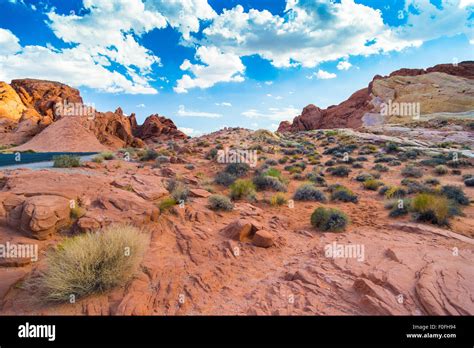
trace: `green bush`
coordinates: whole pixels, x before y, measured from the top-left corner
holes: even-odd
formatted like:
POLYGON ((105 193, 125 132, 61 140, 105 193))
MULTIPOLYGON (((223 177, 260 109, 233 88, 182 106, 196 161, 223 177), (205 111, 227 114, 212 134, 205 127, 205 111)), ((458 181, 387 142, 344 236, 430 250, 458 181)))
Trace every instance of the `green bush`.
POLYGON ((255 188, 254 184, 250 180, 242 179, 237 179, 230 187, 230 194, 231 198, 235 200, 237 199, 241 199, 243 198, 249 200, 255 200, 256 195, 255 188))
POLYGON ((402 176, 407 177, 415 178, 419 178, 423 176, 423 171, 419 168, 411 164, 404 167, 401 172, 402 176))
POLYGON ((326 181, 324 177, 318 174, 313 171, 314 172, 311 172, 306 175, 306 179, 314 183, 315 185, 320 186, 327 186, 326 181))
POLYGON ((363 185, 365 189, 376 191, 379 187, 383 185, 384 184, 380 181, 375 179, 371 179, 364 181, 363 185))
POLYGON ((115 157, 114 153, 110 152, 102 152, 100 155, 103 159, 107 161, 115 159, 115 157))
POLYGON ((311 218, 311 222, 312 226, 322 231, 340 232, 344 231, 349 222, 349 220, 346 214, 336 209, 330 209, 319 207, 312 213, 311 218))
POLYGON ((421 193, 413 198, 412 204, 412 208, 414 215, 415 220, 420 221, 425 221, 440 225, 446 225, 450 216, 450 202, 446 197, 432 194, 425 193, 421 193))
POLYGON ((325 202, 326 200, 324 193, 317 189, 314 185, 315 184, 304 184, 297 189, 294 195, 294 199, 300 201, 314 201, 325 202))
POLYGON ((54 164, 52 165, 56 168, 63 168, 80 167, 81 165, 80 157, 79 156, 69 155, 61 155, 53 157, 54 164))
POLYGON ((273 196, 272 196, 270 200, 270 204, 273 206, 279 206, 283 205, 287 203, 287 200, 284 194, 280 193, 278 193, 273 196))
POLYGON ((89 233, 66 239, 62 242, 52 251, 46 255, 46 268, 41 274, 38 283, 42 299, 53 302, 69 302, 71 294, 79 298, 96 293, 101 293, 120 285, 125 285, 127 281, 131 279, 137 270, 147 246, 148 241, 146 236, 137 228, 127 225, 112 225, 94 233, 89 233))
POLYGON ((367 173, 359 173, 355 178, 355 180, 360 182, 364 182, 371 179, 375 179, 374 178, 371 174, 367 173))
POLYGON ((389 170, 389 168, 388 167, 383 165, 379 163, 376 163, 378 164, 374 165, 372 169, 379 172, 388 172, 389 170))
POLYGON ((155 160, 159 155, 155 150, 151 149, 148 149, 139 155, 139 160, 144 162, 149 161, 155 160))
POLYGON ((237 178, 235 175, 230 174, 226 172, 219 172, 216 176, 214 181, 218 184, 227 187, 234 183, 237 178))
POLYGON ((249 165, 245 163, 230 163, 232 164, 228 164, 224 171, 236 177, 241 177, 246 175, 250 169, 249 165))
POLYGON ((441 192, 444 196, 453 201, 459 204, 464 205, 469 205, 469 198, 466 196, 461 187, 449 185, 448 185, 441 187, 441 192))
POLYGON ((465 186, 469 187, 473 187, 474 185, 474 177, 470 177, 472 178, 468 178, 464 180, 464 182, 465 186))
POLYGON ((216 194, 208 197, 208 205, 211 210, 220 211, 229 211, 233 210, 234 206, 230 199, 227 197, 222 195, 216 194))
POLYGON ((349 189, 343 186, 341 186, 332 191, 331 196, 331 200, 335 201, 348 202, 357 203, 358 201, 358 196, 355 194, 349 189))
POLYGON ((253 182, 257 190, 273 190, 279 192, 286 192, 287 188, 286 187, 277 177, 265 175, 257 175, 253 180, 253 182))
POLYGON ((444 165, 439 165, 434 168, 434 172, 438 175, 444 175, 448 173, 448 167, 444 165))
POLYGON ((339 177, 347 177, 351 171, 351 169, 345 166, 338 166, 336 167, 332 167, 327 169, 327 173, 328 171, 331 175, 339 177))
POLYGON ((163 199, 160 203, 158 207, 159 207, 161 213, 165 212, 166 211, 176 205, 177 205, 178 202, 172 197, 170 197, 163 199))
POLYGON ((387 199, 402 198, 406 196, 406 192, 403 188, 396 186, 391 186, 393 187, 389 187, 387 191, 385 192, 385 196, 387 199))

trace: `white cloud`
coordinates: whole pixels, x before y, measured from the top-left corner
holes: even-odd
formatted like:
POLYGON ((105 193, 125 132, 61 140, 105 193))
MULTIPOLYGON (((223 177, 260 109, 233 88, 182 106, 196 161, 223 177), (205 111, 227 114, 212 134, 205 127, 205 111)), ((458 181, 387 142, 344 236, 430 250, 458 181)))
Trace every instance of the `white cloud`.
POLYGON ((193 128, 185 127, 178 127, 178 129, 184 133, 189 136, 196 136, 202 134, 202 132, 194 129, 193 128))
POLYGON ((252 9, 247 12, 239 5, 230 10, 225 10, 220 16, 215 18, 212 24, 203 31, 205 38, 203 42, 208 45, 216 45, 226 52, 231 52, 239 56, 245 56, 257 54, 270 61, 277 67, 288 67, 301 64, 305 67, 314 67, 322 62, 334 60, 351 55, 366 55, 396 49, 400 49, 418 43, 399 39, 390 35, 391 29, 383 23, 381 12, 370 7, 355 3, 353 0, 343 0, 339 3, 326 1, 306 1, 287 0, 287 14, 285 18, 273 14, 266 10, 260 11, 252 9), (370 46, 366 44, 369 40, 384 38, 381 42, 370 46), (394 42, 388 42, 386 38, 390 38, 394 42))
POLYGON ((177 86, 173 89, 178 93, 187 93, 188 89, 195 88, 208 88, 213 86, 219 82, 240 82, 244 81, 243 75, 245 68, 238 56, 230 53, 223 53, 216 47, 210 47, 202 46, 197 49, 195 58, 204 64, 192 64, 189 60, 185 60, 182 64, 180 68, 185 71, 190 71, 194 76, 194 78, 187 74, 177 81, 177 86))
POLYGON ((313 79, 315 77, 318 79, 332 79, 337 77, 338 76, 334 73, 332 73, 319 69, 318 71, 306 77, 309 79, 313 79))
POLYGON ((269 86, 273 84, 273 81, 266 81, 264 82, 266 85, 270 85, 269 86))
POLYGON ((198 111, 186 110, 185 106, 180 104, 178 110, 177 114, 178 116, 189 117, 195 117, 214 118, 218 118, 222 117, 222 114, 216 113, 204 112, 198 111))
POLYGON ((282 109, 278 108, 270 108, 266 111, 261 111, 254 109, 252 109, 242 112, 242 115, 248 118, 255 119, 263 118, 264 119, 269 119, 274 121, 278 121, 291 120, 301 112, 299 110, 291 106, 282 109))
POLYGON ((232 107, 232 104, 229 102, 223 102, 221 103, 215 103, 216 106, 219 106, 232 107))
POLYGON ((110 71, 99 64, 95 63, 92 57, 85 52, 79 47, 69 49, 59 50, 38 46, 26 46, 18 54, 0 55, 0 80, 7 81, 21 77, 26 77, 59 81, 75 87, 87 86, 88 87, 112 93, 125 92, 132 94, 156 94, 156 90, 150 87, 146 82, 140 81, 132 81, 128 79, 123 75, 117 72, 110 71))
POLYGON ((142 103, 135 106, 138 108, 145 108, 146 106, 146 105, 142 103))
POLYGON ((10 31, 5 29, 0 28, 0 55, 4 55, 13 54, 17 52, 21 49, 21 47, 19 43, 19 39, 10 31))
POLYGON ((213 18, 217 15, 213 9, 208 3, 207 0, 145 0, 146 9, 152 9, 163 14, 169 24, 173 27, 178 29, 182 34, 184 39, 187 40, 190 38, 190 33, 199 31, 200 27, 200 20, 208 20, 213 18))
POLYGON ((349 61, 345 60, 341 60, 337 65, 337 69, 340 70, 347 70, 351 68, 352 66, 352 65, 349 61))

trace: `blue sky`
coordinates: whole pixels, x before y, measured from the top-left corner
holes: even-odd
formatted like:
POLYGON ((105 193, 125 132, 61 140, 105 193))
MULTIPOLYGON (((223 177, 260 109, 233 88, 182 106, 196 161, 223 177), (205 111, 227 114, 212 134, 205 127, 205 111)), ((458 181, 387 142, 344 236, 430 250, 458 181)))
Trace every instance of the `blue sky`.
POLYGON ((149 115, 156 113, 169 117, 188 134, 197 135, 229 126, 275 129, 282 120, 291 120, 309 103, 324 107, 341 102, 357 90, 366 86, 375 74, 384 75, 402 67, 424 68, 438 64, 474 59, 474 0, 173 0, 0 0, 0 80, 29 77, 61 81, 80 89, 84 99, 101 111, 113 110, 120 105, 126 114, 135 112, 140 123, 149 115))

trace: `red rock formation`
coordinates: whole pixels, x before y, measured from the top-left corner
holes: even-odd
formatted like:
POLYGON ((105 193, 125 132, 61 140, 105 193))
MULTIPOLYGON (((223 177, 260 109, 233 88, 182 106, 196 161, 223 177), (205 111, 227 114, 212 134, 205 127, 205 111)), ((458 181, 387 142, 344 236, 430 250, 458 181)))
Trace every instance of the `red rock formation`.
MULTIPOLYGON (((10 99, 16 101, 17 108, 21 114, 13 118, 0 115, 0 134, 2 134, 1 145, 22 144, 32 150, 39 151, 60 151, 54 148, 54 141, 49 145, 51 134, 46 137, 35 139, 48 126, 66 117, 81 118, 75 122, 62 122, 62 127, 54 127, 66 132, 69 136, 64 142, 62 149, 76 149, 81 148, 81 142, 89 141, 89 145, 98 143, 97 152, 105 148, 116 149, 130 146, 135 147, 144 147, 143 139, 151 142, 160 140, 183 139, 187 137, 184 133, 180 132, 171 120, 157 115, 151 115, 142 126, 138 126, 135 115, 126 116, 120 107, 114 112, 98 112, 94 108, 84 105, 79 91, 64 84, 57 82, 30 79, 12 80, 11 87, 11 94, 3 93, 1 102, 8 107, 10 99), (67 130, 63 128, 81 124, 80 131, 67 130), (92 138, 84 136, 90 130, 92 138)), ((3 90, 10 87, 6 83, 3 90)))
POLYGON ((362 117, 373 109, 371 102, 372 96, 372 86, 374 81, 395 76, 417 76, 434 72, 438 72, 446 74, 470 79, 474 79, 474 62, 462 62, 456 65, 450 64, 442 64, 426 69, 401 69, 393 72, 387 77, 376 75, 368 87, 360 90, 356 92, 345 101, 336 106, 331 106, 326 109, 321 109, 316 106, 311 104, 305 107, 301 115, 296 117, 292 123, 285 121, 279 124, 278 132, 293 132, 316 129, 327 128, 359 128, 362 124, 362 117))
MULTIPOLYGON (((183 132, 179 131, 175 125, 171 120, 161 116, 155 114, 148 117, 145 121, 143 125, 137 126, 134 130, 134 135, 141 139, 145 141, 150 141, 154 142, 160 140, 179 139, 183 139, 188 138, 183 132)), ((133 120, 135 119, 133 117, 132 121, 137 122, 133 120)))

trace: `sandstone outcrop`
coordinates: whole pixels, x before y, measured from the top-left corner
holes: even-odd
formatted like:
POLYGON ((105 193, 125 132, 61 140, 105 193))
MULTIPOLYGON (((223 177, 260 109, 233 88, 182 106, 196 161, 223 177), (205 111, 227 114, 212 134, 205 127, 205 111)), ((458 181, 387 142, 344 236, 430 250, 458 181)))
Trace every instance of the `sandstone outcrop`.
POLYGON ((119 107, 115 112, 99 112, 91 106, 85 105, 79 91, 64 84, 57 82, 30 79, 12 80, 11 85, 1 82, 0 88, 0 145, 24 145, 14 150, 22 151, 29 150, 45 152, 52 152, 69 151, 74 152, 103 151, 107 149, 117 149, 127 147, 141 147, 145 145, 144 140, 150 143, 163 140, 182 139, 188 137, 179 130, 170 119, 156 115, 152 115, 146 119, 144 125, 138 126, 134 113, 127 117, 119 107), (49 143, 47 139, 56 139, 55 143, 49 143), (50 127, 49 132, 44 135, 41 134, 50 127), (64 121, 71 117, 74 121, 64 121))
POLYGON ((292 123, 285 121, 280 124, 277 132, 293 132, 317 129, 344 128, 354 128, 391 123, 401 123, 412 122, 419 117, 428 119, 442 113, 462 113, 469 112, 474 113, 474 62, 462 62, 457 65, 449 64, 442 64, 426 69, 400 69, 385 77, 375 76, 369 86, 356 92, 345 101, 336 106, 331 106, 324 110, 311 104, 304 108, 302 114, 294 119, 292 123), (381 105, 411 103, 419 103, 419 110, 406 115, 402 112, 388 113, 383 113, 381 105))

